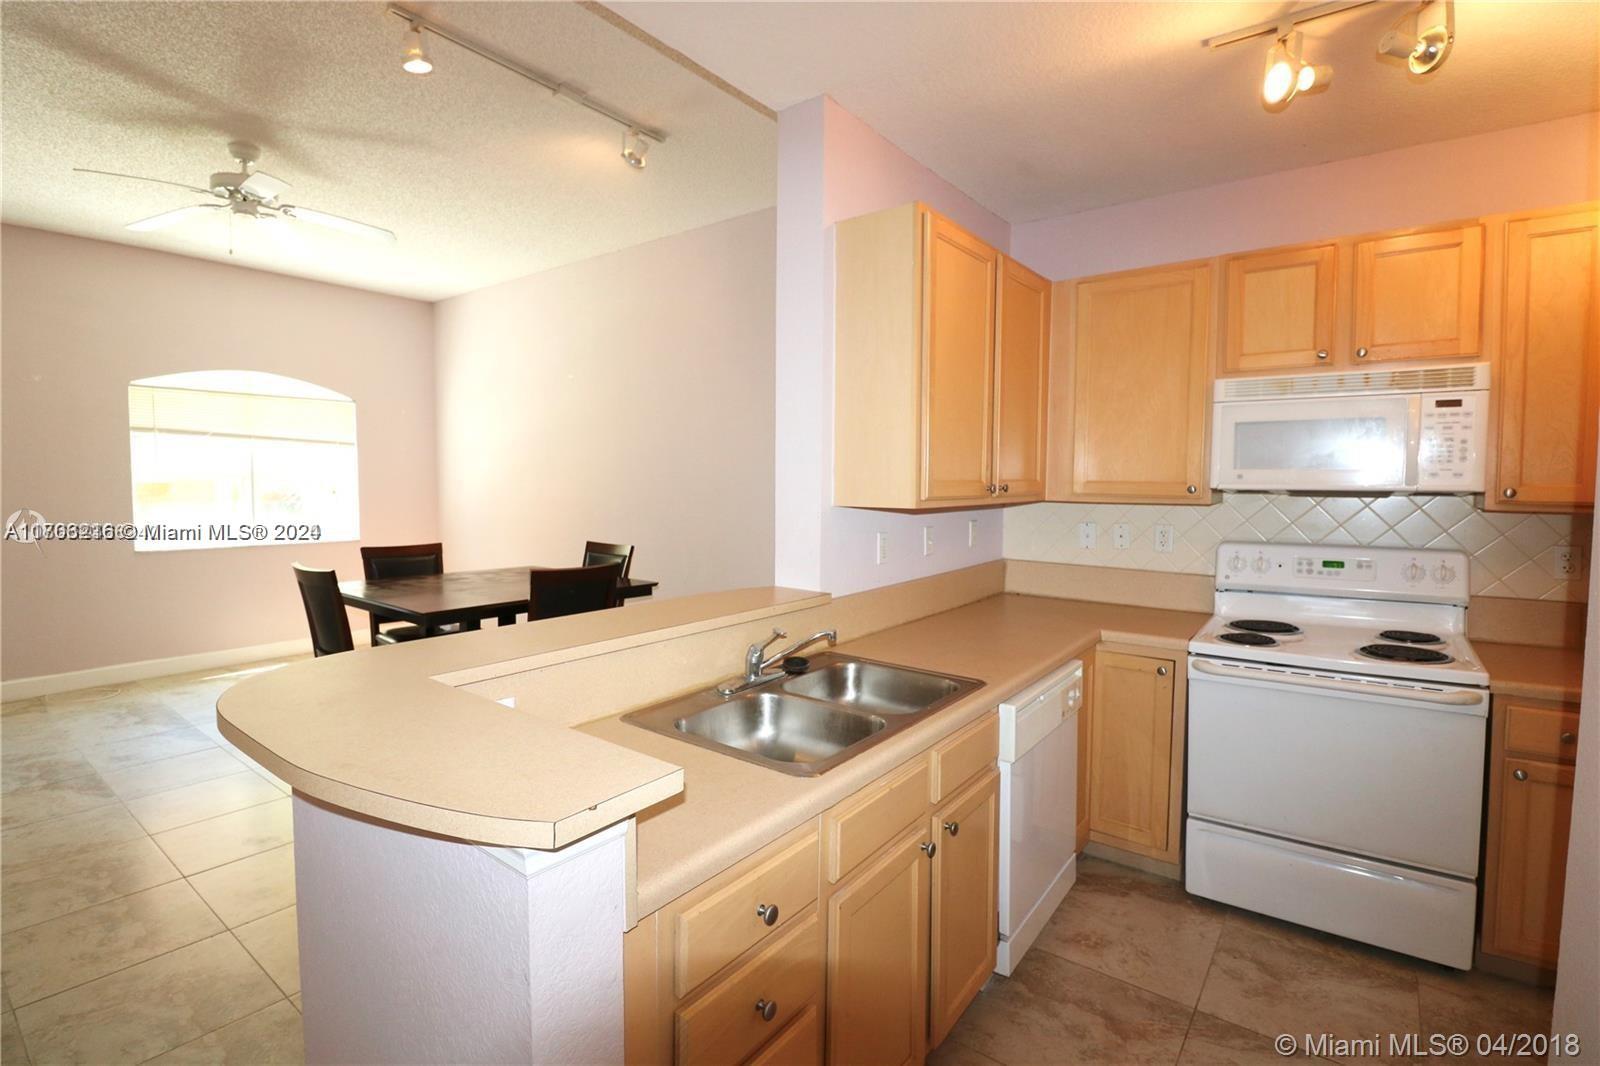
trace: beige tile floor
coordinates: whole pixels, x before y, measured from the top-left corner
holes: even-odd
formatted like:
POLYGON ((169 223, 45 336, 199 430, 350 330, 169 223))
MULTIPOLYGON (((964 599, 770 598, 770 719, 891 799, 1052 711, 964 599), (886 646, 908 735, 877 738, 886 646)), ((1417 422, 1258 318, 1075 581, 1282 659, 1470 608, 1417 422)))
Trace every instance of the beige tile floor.
POLYGON ((1483 974, 1456 971, 1191 897, 1179 885, 1088 857, 1082 860, 1077 884, 1011 979, 995 977, 929 1061, 937 1066, 1031 1066, 1042 1063, 1240 1064, 1282 1061, 1271 1041, 1279 1034, 1327 1033, 1360 1038, 1377 1033, 1548 1033, 1551 993, 1483 974))
MULTIPOLYGON (((221 690, 264 665, 232 671, 214 671, 4 704, 0 723, 0 1014, 3 1063, 284 1063, 303 1061, 288 789, 225 742, 214 724, 214 703, 221 690)), ((1031 1066, 1044 1063, 1189 1064, 1277 1062, 1270 1039, 1278 1033, 1544 1032, 1551 1014, 1549 993, 1478 974, 1467 975, 1188 897, 1176 884, 1087 858, 1078 883, 1013 978, 994 980, 931 1059, 938 1066, 1031 1066)))
POLYGON ((205 672, 6 703, 0 716, 0 1023, 0 1062, 10 1063, 302 1063, 290 790, 223 740, 213 718, 216 697, 237 679, 279 664, 205 672))

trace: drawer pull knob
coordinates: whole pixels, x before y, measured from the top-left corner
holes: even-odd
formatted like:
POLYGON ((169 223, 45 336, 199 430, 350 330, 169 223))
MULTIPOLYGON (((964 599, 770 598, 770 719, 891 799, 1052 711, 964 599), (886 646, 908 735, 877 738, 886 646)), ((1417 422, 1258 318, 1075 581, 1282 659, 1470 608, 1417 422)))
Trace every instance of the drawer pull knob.
POLYGON ((1316 351, 1316 358, 1321 361, 1325 361, 1329 358, 1329 353, 1327 349, 1320 349, 1316 351))
POLYGON ((1575 734, 1571 732, 1562 732, 1559 737, 1561 744, 1568 745, 1575 743, 1575 734))
POLYGON ((1515 499, 1517 495, 1517 490, 1513 487, 1509 487, 1504 490, 1502 494, 1505 499, 1515 499))
POLYGON ((959 832, 959 822, 954 821, 944 822, 944 829, 953 837, 957 836, 959 832))
POLYGON ((1367 347, 1358 347, 1356 354, 1357 358, 1362 359, 1366 358, 1369 355, 1367 347))
POLYGON ((756 913, 760 920, 767 926, 774 926, 778 920, 779 914, 779 907, 774 904, 759 904, 756 909, 756 913))
POLYGON ((1525 781, 1528 779, 1528 775, 1526 771, 1522 769, 1516 769, 1513 773, 1514 778, 1519 781, 1525 781))
POLYGON ((1197 494, 1197 485, 1191 484, 1186 486, 1186 493, 1192 495, 1197 494))
POLYGON ((936 854, 937 850, 937 846, 935 842, 929 841, 921 844, 920 848, 931 860, 936 854))
POLYGON ((1164 666, 1159 666, 1156 670, 1157 676, 1166 676, 1168 672, 1168 668, 1164 666))
POLYGON ((773 1021, 777 1013, 777 1005, 775 1001, 769 1000, 764 998, 758 1000, 755 1005, 755 1009, 762 1019, 767 1022, 773 1021))

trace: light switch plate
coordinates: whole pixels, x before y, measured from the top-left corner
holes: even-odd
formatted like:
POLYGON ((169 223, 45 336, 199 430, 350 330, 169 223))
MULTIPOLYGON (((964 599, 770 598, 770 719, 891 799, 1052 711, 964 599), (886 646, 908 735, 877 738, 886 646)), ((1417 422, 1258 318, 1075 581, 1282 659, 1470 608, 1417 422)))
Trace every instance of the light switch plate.
POLYGON ((1117 549, 1127 549, 1131 543, 1131 531, 1129 523, 1125 522, 1114 523, 1112 528, 1113 546, 1117 549))
POLYGON ((875 548, 875 562, 880 565, 886 562, 888 555, 888 535, 885 531, 876 533, 875 548))
POLYGON ((922 526, 922 555, 925 557, 932 554, 934 545, 933 532, 933 526, 922 526))
POLYGON ((967 523, 967 545, 969 549, 976 547, 977 533, 977 519, 969 519, 967 523))
POLYGON ((1097 536, 1097 527, 1095 522, 1088 521, 1078 523, 1078 545, 1080 549, 1091 550, 1095 548, 1097 536))

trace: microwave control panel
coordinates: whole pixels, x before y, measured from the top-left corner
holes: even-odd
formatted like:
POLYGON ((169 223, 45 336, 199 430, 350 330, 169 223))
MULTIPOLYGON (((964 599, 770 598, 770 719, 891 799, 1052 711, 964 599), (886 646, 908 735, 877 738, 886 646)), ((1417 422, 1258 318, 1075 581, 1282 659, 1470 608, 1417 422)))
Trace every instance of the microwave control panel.
POLYGON ((1479 391, 1454 394, 1423 394, 1417 398, 1421 408, 1418 447, 1418 491, 1446 493, 1476 493, 1485 490, 1485 435, 1487 428, 1487 414, 1482 408, 1487 393, 1479 391))

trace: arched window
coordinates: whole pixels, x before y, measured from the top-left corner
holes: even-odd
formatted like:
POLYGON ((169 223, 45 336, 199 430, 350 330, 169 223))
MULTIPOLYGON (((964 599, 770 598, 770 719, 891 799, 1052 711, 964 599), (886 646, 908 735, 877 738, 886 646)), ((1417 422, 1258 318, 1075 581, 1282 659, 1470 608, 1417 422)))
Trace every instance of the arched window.
POLYGON ((128 388, 133 520, 141 531, 136 550, 151 551, 313 541, 351 541, 359 538, 355 405, 348 397, 310 383, 270 373, 231 370, 188 372, 134 380, 128 388), (172 533, 151 536, 152 528, 172 533))

